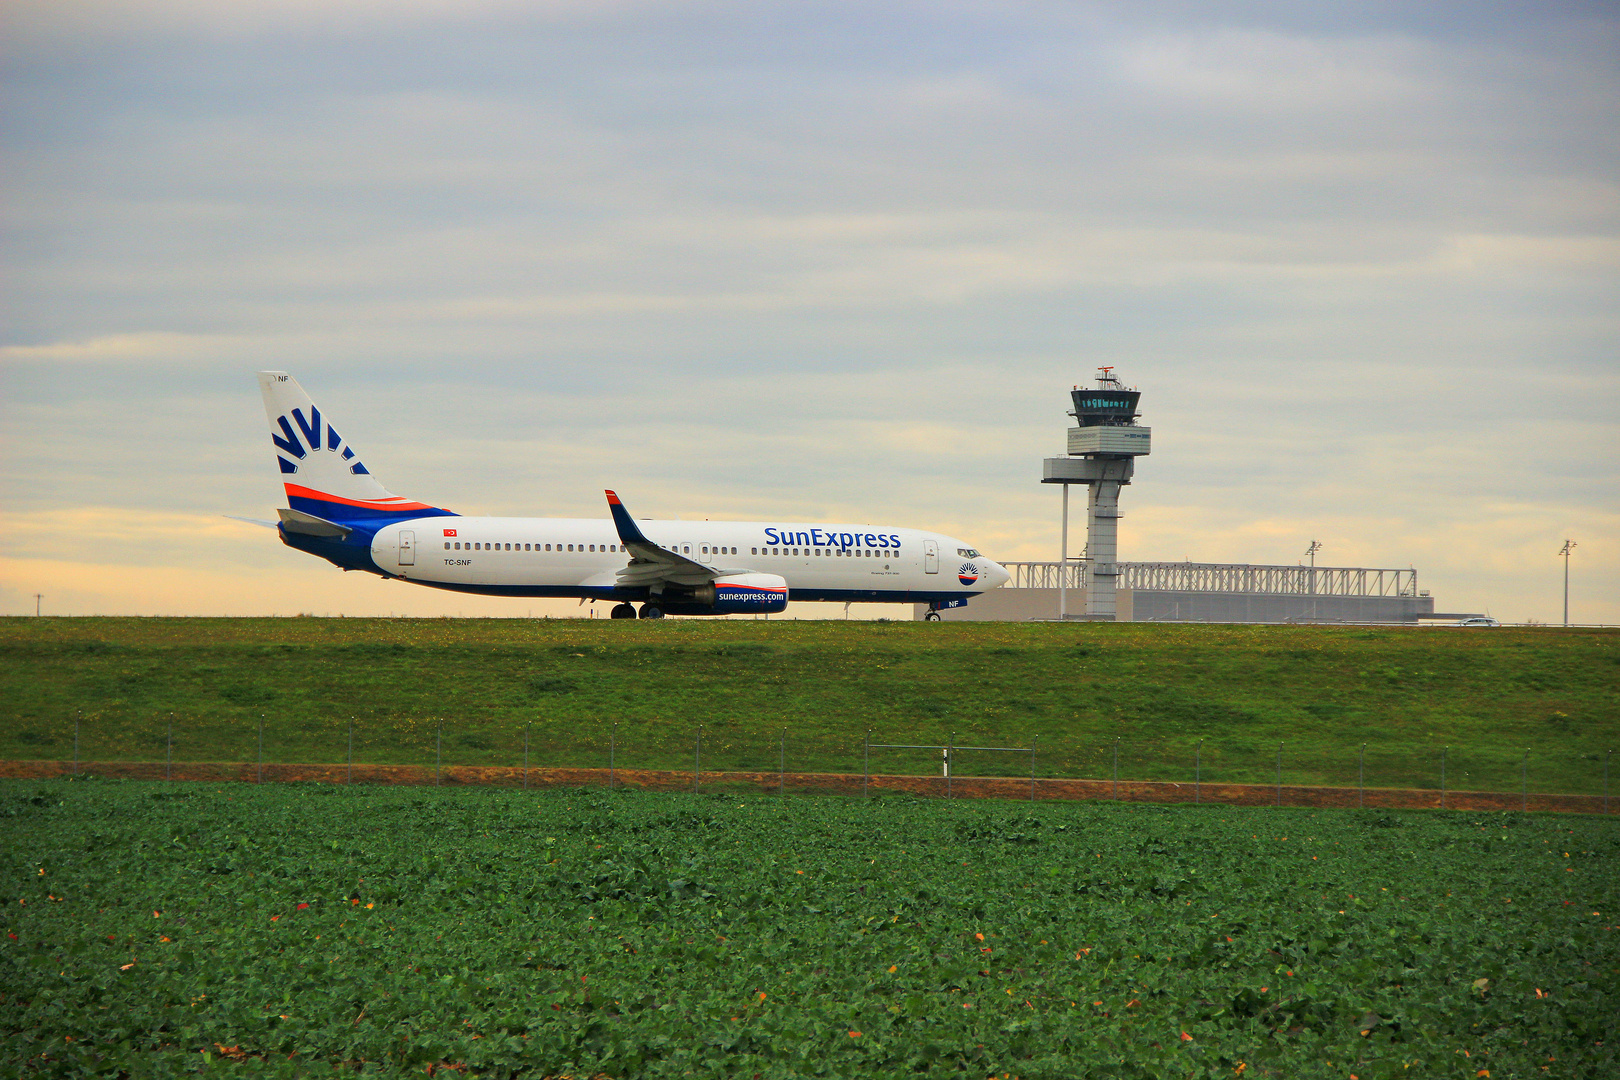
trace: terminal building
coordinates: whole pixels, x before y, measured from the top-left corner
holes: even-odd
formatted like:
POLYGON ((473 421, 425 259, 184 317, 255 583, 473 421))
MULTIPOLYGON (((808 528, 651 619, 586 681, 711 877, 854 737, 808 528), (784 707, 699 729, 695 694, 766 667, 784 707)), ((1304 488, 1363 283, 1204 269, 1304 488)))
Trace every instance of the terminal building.
MULTIPOLYGON (((1407 623, 1464 617, 1458 614, 1437 614, 1429 591, 1419 589, 1415 569, 1395 569, 1169 562, 1147 563, 1117 562, 1114 621, 1254 623, 1407 623)), ((1070 620, 1084 619, 1088 606, 1084 560, 1070 560, 1066 565, 1059 562, 1003 562, 1013 578, 1006 586, 972 599, 966 607, 940 612, 943 621, 1007 621, 1058 620, 1061 608, 1070 620)), ((928 605, 917 605, 919 619, 928 605)))
MULTIPOLYGON (((1314 566, 1317 543, 1310 544, 1311 566, 1116 561, 1120 491, 1133 480, 1136 459, 1151 453, 1151 429, 1137 424, 1140 391, 1123 386, 1107 367, 1100 369, 1096 387, 1076 387, 1070 392, 1076 425, 1068 430, 1066 457, 1044 459, 1042 483, 1062 485, 1062 521, 1059 560, 1051 562, 1002 562, 1013 576, 1006 586, 972 599, 967 606, 939 612, 944 621, 1069 620, 1252 623, 1409 623, 1460 616, 1435 613, 1429 591, 1419 589, 1415 569, 1314 566), (1069 488, 1076 483, 1087 487, 1087 539, 1082 555, 1069 557, 1069 488)), ((929 605, 918 604, 913 617, 923 619, 929 605)))

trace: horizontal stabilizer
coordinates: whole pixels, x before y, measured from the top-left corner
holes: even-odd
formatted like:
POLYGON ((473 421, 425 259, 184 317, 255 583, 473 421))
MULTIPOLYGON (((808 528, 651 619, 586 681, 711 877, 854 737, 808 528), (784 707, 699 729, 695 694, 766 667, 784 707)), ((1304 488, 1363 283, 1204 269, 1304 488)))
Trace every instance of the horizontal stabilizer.
POLYGON ((277 510, 281 520, 281 525, 286 531, 321 538, 344 540, 351 534, 352 529, 294 509, 282 508, 277 510))

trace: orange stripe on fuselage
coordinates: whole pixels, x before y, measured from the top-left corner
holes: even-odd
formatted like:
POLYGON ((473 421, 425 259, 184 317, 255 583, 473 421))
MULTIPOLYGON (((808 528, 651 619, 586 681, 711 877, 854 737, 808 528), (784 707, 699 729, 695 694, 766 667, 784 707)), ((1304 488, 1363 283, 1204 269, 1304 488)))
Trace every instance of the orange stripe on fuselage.
POLYGON ((340 497, 293 484, 287 482, 284 486, 287 495, 314 499, 363 508, 393 511, 411 511, 433 509, 437 508, 419 502, 415 502, 396 496, 383 500, 355 500, 340 497))

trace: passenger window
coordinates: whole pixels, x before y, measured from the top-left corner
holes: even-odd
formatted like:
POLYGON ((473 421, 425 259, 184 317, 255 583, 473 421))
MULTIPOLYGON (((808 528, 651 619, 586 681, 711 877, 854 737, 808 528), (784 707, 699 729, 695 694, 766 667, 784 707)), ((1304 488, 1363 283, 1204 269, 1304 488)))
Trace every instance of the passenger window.
POLYGON ((450 542, 446 541, 444 544, 444 550, 450 550, 450 542))

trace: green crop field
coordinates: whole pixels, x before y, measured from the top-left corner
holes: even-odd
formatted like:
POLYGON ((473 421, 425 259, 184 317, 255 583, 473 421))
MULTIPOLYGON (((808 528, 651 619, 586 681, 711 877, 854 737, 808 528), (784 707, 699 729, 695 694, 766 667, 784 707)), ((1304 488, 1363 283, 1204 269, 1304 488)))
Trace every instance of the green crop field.
MULTIPOLYGON (((356 762, 431 765, 441 745, 445 764, 511 765, 520 761, 526 727, 534 765, 606 766, 611 739, 621 767, 690 768, 698 725, 704 728, 703 765, 711 769, 775 769, 781 752, 790 771, 859 771, 865 732, 878 742, 1027 746, 1038 737, 1037 770, 1047 777, 1109 776, 1117 740, 1121 778, 1191 780, 1196 757, 1207 782, 1266 782, 1275 779, 1279 742, 1285 783, 1355 785, 1363 754, 1369 786, 1438 788, 1442 751, 1453 789, 1602 794, 1608 755, 1620 736, 1620 631, 1541 629, 1486 630, 1168 625, 691 621, 0 618, 0 760, 69 759, 78 717, 81 760, 164 760, 172 723, 175 761, 254 761, 263 720, 266 761, 342 762, 352 721, 356 762)), ((976 754, 958 760, 961 774, 1016 774, 1029 768, 1028 755, 976 754)), ((938 753, 887 751, 872 758, 878 772, 938 772, 938 753)))
POLYGON ((1233 1078, 1616 1077, 1620 1058, 1620 821, 1607 817, 933 801, 746 798, 629 792, 184 784, 85 779, 0 782, 0 1072, 24 1076, 169 1076, 222 1066, 250 1075, 390 1074, 454 1069, 466 1076, 746 1077, 869 1076, 1233 1078))

